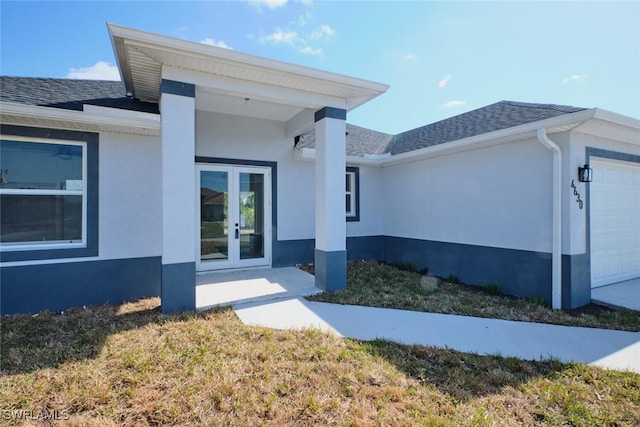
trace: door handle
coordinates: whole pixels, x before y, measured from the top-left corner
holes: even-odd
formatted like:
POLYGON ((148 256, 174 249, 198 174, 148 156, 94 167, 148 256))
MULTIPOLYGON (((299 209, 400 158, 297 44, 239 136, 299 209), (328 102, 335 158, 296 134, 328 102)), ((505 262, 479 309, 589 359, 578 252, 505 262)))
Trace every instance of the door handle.
POLYGON ((239 230, 237 222, 235 225, 236 229, 235 227, 235 239, 239 239, 239 230))

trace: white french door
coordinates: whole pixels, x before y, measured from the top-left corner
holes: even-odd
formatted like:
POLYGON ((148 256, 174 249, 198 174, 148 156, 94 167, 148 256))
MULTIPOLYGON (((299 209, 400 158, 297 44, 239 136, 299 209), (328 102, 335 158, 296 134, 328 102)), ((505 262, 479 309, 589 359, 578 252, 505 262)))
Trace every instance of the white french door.
POLYGON ((271 262, 271 185, 270 168, 221 165, 196 165, 196 176, 198 199, 196 208, 197 222, 199 223, 197 240, 197 271, 260 266, 268 266, 271 262))

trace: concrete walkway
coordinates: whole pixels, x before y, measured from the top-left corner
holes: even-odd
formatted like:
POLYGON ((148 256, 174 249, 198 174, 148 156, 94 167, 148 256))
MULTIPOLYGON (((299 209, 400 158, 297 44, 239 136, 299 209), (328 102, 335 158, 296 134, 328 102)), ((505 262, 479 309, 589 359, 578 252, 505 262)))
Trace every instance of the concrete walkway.
POLYGON ((564 362, 576 361, 610 369, 629 370, 640 374, 640 333, 511 321, 380 308, 309 302, 303 296, 321 292, 315 287, 313 276, 296 268, 268 269, 270 268, 210 273, 197 276, 196 299, 197 309, 201 310, 220 305, 231 305, 243 323, 278 329, 316 328, 345 337, 363 340, 382 338, 402 343, 449 348, 464 352, 505 356, 531 360, 554 357, 564 362))
POLYGON ((298 297, 272 301, 240 304, 232 306, 243 323, 281 329, 316 328, 345 337, 361 340, 388 339, 399 343, 451 348, 458 351, 534 360, 554 357, 564 362, 575 361, 610 369, 629 370, 640 374, 640 333, 511 321, 358 306, 340 305, 307 301, 303 298, 298 297))

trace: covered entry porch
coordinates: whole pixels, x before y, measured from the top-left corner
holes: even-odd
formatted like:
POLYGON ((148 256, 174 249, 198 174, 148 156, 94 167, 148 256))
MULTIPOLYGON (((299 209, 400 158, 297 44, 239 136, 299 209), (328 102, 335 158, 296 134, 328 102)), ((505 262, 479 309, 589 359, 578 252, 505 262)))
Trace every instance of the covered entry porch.
MULTIPOLYGON (((199 177, 196 165, 205 162, 231 168, 231 162, 245 166, 268 160, 254 157, 256 153, 236 151, 233 158, 213 153, 205 159, 197 153, 196 146, 210 135, 199 135, 197 115, 203 112, 224 115, 232 121, 237 118, 280 124, 281 140, 289 140, 292 148, 295 137, 315 128, 316 141, 315 178, 313 192, 315 196, 315 286, 321 289, 340 289, 346 286, 346 223, 344 207, 345 139, 346 113, 388 90, 386 85, 258 57, 216 47, 158 35, 113 25, 108 25, 126 91, 133 97, 143 101, 159 103, 162 120, 161 133, 162 255, 161 290, 162 308, 164 312, 196 309, 196 271, 203 266, 216 266, 215 262, 203 263, 201 247, 201 214, 199 177)), ((277 176, 271 176, 273 204, 265 207, 271 215, 260 235, 271 240, 265 243, 264 264, 270 267, 271 260, 267 249, 278 241, 278 215, 276 211, 277 176)), ((239 217, 227 219, 228 235, 236 234, 233 224, 243 223, 239 217)), ((242 141, 234 140, 236 133, 231 132, 224 144, 240 146, 242 141)), ((230 260, 223 268, 244 267, 243 263, 230 260)), ((273 162, 272 170, 282 166, 277 162, 273 162)), ((295 194, 279 195, 294 198, 295 194)))

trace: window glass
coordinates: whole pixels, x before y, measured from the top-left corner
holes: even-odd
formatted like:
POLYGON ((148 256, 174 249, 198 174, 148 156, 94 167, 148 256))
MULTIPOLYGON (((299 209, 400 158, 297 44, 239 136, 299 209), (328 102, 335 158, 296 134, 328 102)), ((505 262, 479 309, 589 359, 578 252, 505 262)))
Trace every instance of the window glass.
POLYGON ((58 241, 77 242, 82 240, 82 196, 18 195, 11 195, 1 194, 0 199, 0 210, 2 231, 0 235, 0 242, 4 243, 11 242, 43 242, 58 241))
POLYGON ((355 205, 354 192, 355 182, 354 184, 355 178, 355 172, 346 172, 346 184, 345 203, 346 213, 347 217, 355 216, 355 205))
POLYGON ((86 206, 85 207, 84 148, 83 144, 50 142, 21 141, 2 138, 0 144, 0 243, 4 246, 31 244, 38 245, 45 243, 84 243, 86 206))
POLYGON ((0 188, 7 189, 38 189, 61 190, 82 190, 83 168, 83 151, 81 145, 74 145, 0 140, 0 166, 2 170, 2 178, 0 178, 0 188))

